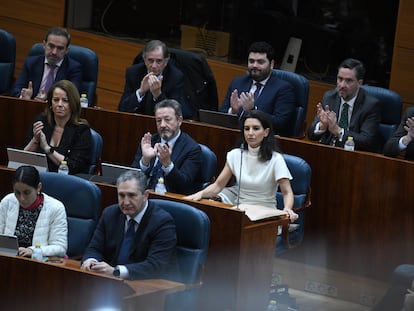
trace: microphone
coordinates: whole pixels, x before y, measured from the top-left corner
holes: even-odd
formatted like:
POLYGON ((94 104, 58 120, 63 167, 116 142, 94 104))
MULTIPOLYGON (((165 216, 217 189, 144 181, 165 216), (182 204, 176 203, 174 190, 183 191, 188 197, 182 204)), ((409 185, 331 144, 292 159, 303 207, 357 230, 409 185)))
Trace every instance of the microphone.
POLYGON ((244 143, 241 143, 240 148, 241 149, 240 156, 240 163, 239 176, 238 189, 237 194, 237 198, 236 209, 239 209, 240 199, 240 195, 241 179, 242 167, 242 163, 244 147, 244 143))

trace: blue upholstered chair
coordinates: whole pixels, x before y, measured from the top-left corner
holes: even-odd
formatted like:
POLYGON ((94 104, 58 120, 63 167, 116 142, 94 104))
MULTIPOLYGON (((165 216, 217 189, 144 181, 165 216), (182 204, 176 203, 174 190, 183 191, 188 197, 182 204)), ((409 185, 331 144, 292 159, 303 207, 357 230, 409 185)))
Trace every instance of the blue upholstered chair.
POLYGON ((296 110, 295 119, 293 127, 289 136, 296 138, 303 138, 305 135, 306 124, 305 123, 308 104, 309 90, 309 83, 307 79, 301 75, 292 72, 276 69, 273 70, 276 72, 277 77, 288 82, 293 86, 296 100, 296 110))
POLYGON ((172 294, 167 297, 166 309, 170 311, 181 310, 197 310, 196 306, 197 302, 198 290, 202 282, 202 274, 207 255, 210 237, 210 221, 208 217, 204 212, 184 203, 158 199, 150 200, 171 214, 175 221, 177 234, 177 258, 180 274, 178 281, 187 284, 187 290, 176 294, 172 294))
POLYGON ((94 232, 98 219, 101 206, 101 192, 98 186, 91 182, 76 176, 70 175, 64 175, 52 172, 42 172, 40 175, 43 191, 49 195, 61 201, 65 205, 68 221, 68 246, 67 255, 71 258, 81 258, 94 232))
POLYGON ((362 88, 367 91, 369 95, 376 97, 380 101, 382 113, 381 114, 381 122, 379 128, 380 133, 382 140, 382 146, 390 138, 397 128, 401 121, 403 100, 400 95, 394 91, 384 88, 374 86, 364 85, 363 84, 362 88))
POLYGON ((215 154, 210 148, 205 145, 199 143, 200 147, 201 147, 202 157, 202 167, 201 171, 202 187, 203 189, 207 187, 211 182, 214 182, 215 174, 216 176, 217 162, 217 158, 215 154))
POLYGON ((103 140, 101 135, 93 129, 92 128, 90 129, 91 133, 92 140, 91 151, 91 163, 89 167, 89 174, 95 174, 98 166, 101 159, 103 146, 103 140))
POLYGON ((16 42, 14 36, 8 32, 0 28, 0 94, 5 94, 6 96, 9 92, 13 82, 15 66, 16 50, 16 42))
MULTIPOLYGON (((80 63, 82 67, 82 83, 79 91, 82 95, 82 93, 86 93, 88 98, 88 104, 90 107, 95 106, 96 96, 96 90, 98 75, 98 57, 96 53, 92 50, 88 48, 75 45, 71 45, 68 54, 69 56, 80 63)), ((43 43, 35 43, 31 48, 29 52, 29 56, 39 55, 43 55, 44 53, 43 43)))
MULTIPOLYGON (((299 216, 298 220, 285 229, 277 238, 276 252, 280 253, 287 249, 298 245, 303 239, 304 234, 305 216, 306 209, 311 205, 311 168, 307 162, 301 158, 293 155, 283 154, 286 163, 293 178, 291 181, 291 185, 294 195, 294 204, 293 208, 299 216)), ((282 193, 278 189, 276 195, 278 209, 283 209, 284 206, 282 193)))

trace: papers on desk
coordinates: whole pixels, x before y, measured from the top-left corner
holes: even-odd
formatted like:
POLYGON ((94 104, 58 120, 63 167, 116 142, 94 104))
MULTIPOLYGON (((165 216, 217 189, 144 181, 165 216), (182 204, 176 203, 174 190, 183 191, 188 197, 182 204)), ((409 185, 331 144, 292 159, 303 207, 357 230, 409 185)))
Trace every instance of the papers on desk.
MULTIPOLYGON (((246 216, 252 221, 260 220, 268 218, 275 217, 283 215, 287 215, 288 214, 284 211, 276 208, 271 208, 259 205, 247 204, 238 204, 238 209, 245 211, 246 216)), ((234 206, 236 210, 237 206, 234 206)))

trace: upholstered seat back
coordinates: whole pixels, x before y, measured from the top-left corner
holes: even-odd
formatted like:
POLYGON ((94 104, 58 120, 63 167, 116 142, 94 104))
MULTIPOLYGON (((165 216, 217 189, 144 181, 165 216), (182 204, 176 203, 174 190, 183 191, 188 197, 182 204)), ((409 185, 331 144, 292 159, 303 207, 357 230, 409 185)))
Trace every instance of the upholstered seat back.
POLYGON ((64 175, 52 172, 40 172, 43 191, 49 195, 59 200, 65 205, 68 221, 68 249, 67 253, 69 257, 77 257, 82 256, 92 236, 98 221, 99 213, 101 206, 101 191, 94 183, 73 175, 64 175))
POLYGON ((91 162, 89 168, 89 174, 95 174, 96 172, 97 164, 98 166, 102 155, 103 141, 102 136, 97 132, 93 129, 92 128, 90 129, 91 133, 92 142, 91 149, 91 162))
POLYGON ((14 36, 4 30, 0 29, 0 94, 8 94, 12 85, 13 81, 15 67, 16 49, 16 42, 14 36))
POLYGON ((216 174, 217 164, 217 158, 215 154, 210 148, 205 145, 201 144, 199 144, 201 148, 202 156, 202 164, 201 173, 202 187, 203 189, 209 185, 209 184, 215 180, 213 180, 216 174))
POLYGON ((381 120, 379 130, 382 140, 383 145, 391 136, 397 128, 401 120, 402 110, 402 100, 401 96, 397 93, 391 90, 384 88, 374 86, 364 85, 363 84, 362 88, 367 91, 369 95, 376 97, 379 101, 381 106, 381 120))
MULTIPOLYGON (((291 181, 291 185, 294 196, 294 204, 293 209, 298 213, 299 217, 295 224, 300 225, 289 233, 289 242, 293 245, 301 242, 303 238, 305 221, 305 213, 310 194, 311 178, 311 168, 305 160, 296 156, 287 154, 283 154, 284 159, 293 178, 291 181)), ((282 193, 278 190, 276 194, 278 208, 282 210, 284 206, 282 193)), ((280 251, 282 248, 281 243, 278 243, 277 247, 280 251)))
POLYGON ((297 138, 301 138, 305 136, 304 132, 306 127, 305 123, 308 104, 309 90, 309 83, 307 79, 301 75, 292 72, 276 69, 273 70, 276 72, 277 77, 288 82, 293 86, 295 95, 296 103, 296 113, 294 119, 294 124, 292 128, 289 136, 297 138))
MULTIPOLYGON (((87 94, 89 106, 95 106, 96 89, 98 76, 98 57, 96 53, 92 50, 88 48, 80 46, 75 45, 70 45, 68 56, 80 63, 82 67, 82 83, 79 92, 87 94)), ((29 52, 29 56, 40 55, 44 55, 44 49, 42 43, 37 43, 32 46, 29 52)))
POLYGON ((187 284, 196 284, 199 280, 200 269, 204 266, 208 250, 210 235, 210 220, 204 212, 184 203, 158 199, 150 200, 171 214, 174 219, 176 225, 177 239, 177 259, 180 271, 180 281, 187 284))

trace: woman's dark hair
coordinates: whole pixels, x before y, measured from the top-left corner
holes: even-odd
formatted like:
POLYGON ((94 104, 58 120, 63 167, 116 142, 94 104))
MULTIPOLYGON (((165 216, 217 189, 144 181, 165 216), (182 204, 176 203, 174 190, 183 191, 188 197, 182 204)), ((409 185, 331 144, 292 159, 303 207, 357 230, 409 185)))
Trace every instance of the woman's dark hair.
POLYGON ((27 165, 25 165, 18 168, 17 168, 12 181, 14 187, 15 183, 20 182, 25 184, 34 188, 37 188, 40 182, 40 178, 38 170, 35 167, 27 165))
POLYGON ((270 119, 267 114, 262 111, 258 110, 251 110, 243 116, 241 124, 242 144, 242 148, 247 150, 248 148, 247 144, 244 137, 244 125, 246 119, 253 118, 259 120, 264 129, 269 129, 269 135, 262 140, 259 153, 259 160, 264 162, 269 161, 272 157, 273 151, 281 152, 274 134, 272 123, 270 119))

